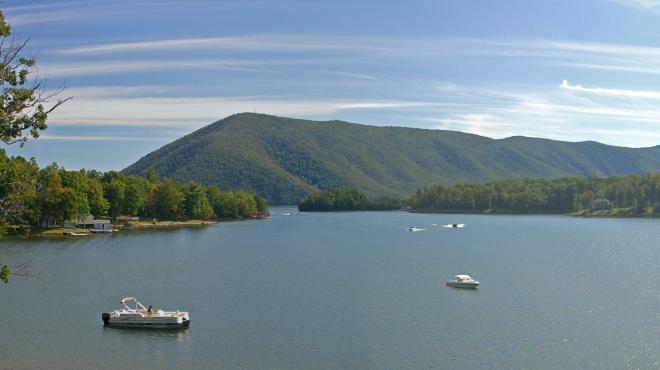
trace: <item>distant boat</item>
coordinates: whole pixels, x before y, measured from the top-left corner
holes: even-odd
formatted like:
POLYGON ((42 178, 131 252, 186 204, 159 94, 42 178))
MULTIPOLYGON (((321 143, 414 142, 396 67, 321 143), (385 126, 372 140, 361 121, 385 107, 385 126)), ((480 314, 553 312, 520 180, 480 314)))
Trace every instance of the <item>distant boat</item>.
POLYGON ((90 229, 89 231, 92 233, 111 233, 116 232, 119 230, 115 229, 90 229))
POLYGON ((73 236, 77 237, 89 235, 85 233, 69 232, 64 232, 64 235, 67 236, 73 236))
POLYGON ((460 275, 456 275, 453 280, 446 281, 446 285, 452 287, 468 289, 475 289, 479 286, 479 282, 468 275, 462 274, 460 275))
POLYGON ((465 227, 465 224, 447 224, 445 225, 441 225, 442 227, 447 228, 461 228, 465 227))
POLYGON ((415 232, 427 230, 423 228, 419 228, 411 226, 407 230, 411 232, 415 232))
POLYGON ((282 215, 287 216, 292 216, 296 214, 292 212, 287 212, 289 213, 285 213, 282 215))
POLYGON ((188 312, 180 311, 166 311, 155 309, 150 306, 147 308, 143 305, 134 297, 125 297, 120 302, 124 307, 102 315, 104 326, 110 326, 132 328, 176 329, 184 329, 189 327, 190 323, 190 318, 188 312), (128 304, 132 302, 133 308, 128 304))

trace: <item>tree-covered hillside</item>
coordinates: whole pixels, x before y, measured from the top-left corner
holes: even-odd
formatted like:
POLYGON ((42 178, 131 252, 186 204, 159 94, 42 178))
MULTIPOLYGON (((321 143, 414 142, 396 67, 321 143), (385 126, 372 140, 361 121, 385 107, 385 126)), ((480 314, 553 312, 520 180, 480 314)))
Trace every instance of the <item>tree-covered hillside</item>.
POLYGON ((660 216, 660 173, 655 174, 633 175, 622 177, 592 178, 584 177, 569 177, 551 180, 529 179, 508 180, 482 184, 471 184, 459 183, 448 187, 437 185, 420 189, 402 202, 415 211, 436 212, 484 212, 495 213, 499 212, 534 213, 577 213, 590 216, 594 210, 603 215, 614 216, 660 216))
POLYGON ((557 178, 567 176, 617 176, 660 171, 660 147, 636 149, 610 146, 594 142, 573 143, 523 137, 514 137, 498 140, 461 132, 394 127, 377 127, 338 121, 320 122, 249 113, 243 113, 230 116, 173 142, 147 155, 124 170, 124 174, 144 176, 151 167, 161 175, 180 181, 195 181, 206 184, 215 184, 224 190, 244 189, 262 195, 274 204, 294 204, 307 194, 337 187, 351 187, 372 195, 400 197, 432 184, 452 184, 459 181, 480 182, 521 178, 557 178))
POLYGON ((355 189, 343 188, 337 188, 324 191, 320 193, 311 194, 302 199, 298 205, 299 211, 325 212, 328 211, 370 211, 397 210, 401 207, 399 199, 384 197, 371 197, 355 189))

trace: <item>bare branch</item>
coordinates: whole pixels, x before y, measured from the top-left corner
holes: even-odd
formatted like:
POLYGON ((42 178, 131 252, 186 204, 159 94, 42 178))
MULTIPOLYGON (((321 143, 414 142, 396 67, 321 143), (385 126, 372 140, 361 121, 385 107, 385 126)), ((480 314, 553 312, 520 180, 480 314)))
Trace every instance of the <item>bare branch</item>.
POLYGON ((10 273, 12 277, 18 277, 39 280, 42 284, 42 288, 44 291, 46 286, 47 280, 40 274, 34 273, 29 270, 31 266, 34 258, 28 260, 15 265, 10 268, 10 273))

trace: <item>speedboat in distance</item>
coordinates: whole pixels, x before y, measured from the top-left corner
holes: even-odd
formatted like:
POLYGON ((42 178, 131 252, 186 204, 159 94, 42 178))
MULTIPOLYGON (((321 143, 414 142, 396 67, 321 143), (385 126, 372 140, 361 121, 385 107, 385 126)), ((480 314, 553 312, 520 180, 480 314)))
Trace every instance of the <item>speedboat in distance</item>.
POLYGON ((453 279, 446 282, 446 285, 452 287, 470 289, 475 289, 479 286, 479 282, 468 275, 462 274, 460 275, 456 275, 453 279))

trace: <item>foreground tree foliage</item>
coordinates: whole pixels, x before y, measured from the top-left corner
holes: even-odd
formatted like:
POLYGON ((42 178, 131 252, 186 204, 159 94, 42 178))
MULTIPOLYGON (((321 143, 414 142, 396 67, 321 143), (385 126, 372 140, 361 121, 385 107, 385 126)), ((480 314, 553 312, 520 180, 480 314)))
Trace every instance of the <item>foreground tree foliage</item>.
POLYGON ((298 205, 299 211, 355 211, 378 210, 392 210, 400 208, 400 202, 396 199, 384 197, 370 197, 354 189, 346 188, 336 188, 319 193, 310 195, 302 199, 298 205))
MULTIPOLYGON (((11 26, 6 21, 2 11, 0 11, 0 85, 2 89, 0 96, 0 141, 8 145, 18 143, 22 146, 29 137, 37 138, 42 130, 47 128, 46 122, 49 114, 68 99, 56 99, 61 90, 48 92, 42 82, 30 77, 36 63, 35 59, 23 56, 28 40, 20 42, 13 38, 11 26)), ((4 236, 4 232, 7 220, 34 220, 37 216, 35 212, 36 203, 31 203, 36 199, 34 179, 23 177, 35 172, 29 170, 37 167, 33 160, 29 161, 22 159, 14 161, 8 169, 6 156, 0 164, 2 175, 0 187, 0 226, 2 230, 0 237, 4 236)), ((10 268, 0 262, 0 281, 8 283, 10 268)), ((58 195, 66 202, 77 203, 76 194, 66 192, 58 195)))
POLYGON ((37 138, 42 130, 46 129, 47 115, 68 99, 55 99, 62 90, 58 90, 49 93, 41 82, 30 78, 30 74, 35 66, 35 59, 22 56, 28 41, 18 42, 12 37, 11 27, 6 21, 4 16, 0 10, 0 86, 2 86, 2 93, 0 97, 0 140, 8 144, 20 142, 22 144, 30 137, 37 138), (44 106, 50 103, 48 107, 44 106))
POLYGON ((427 211, 467 211, 490 212, 543 213, 560 213, 591 212, 595 209, 606 210, 613 215, 660 215, 660 173, 652 174, 602 178, 570 177, 553 180, 544 180, 526 179, 503 181, 481 184, 458 184, 447 187, 439 185, 421 189, 403 201, 414 210, 427 211))

